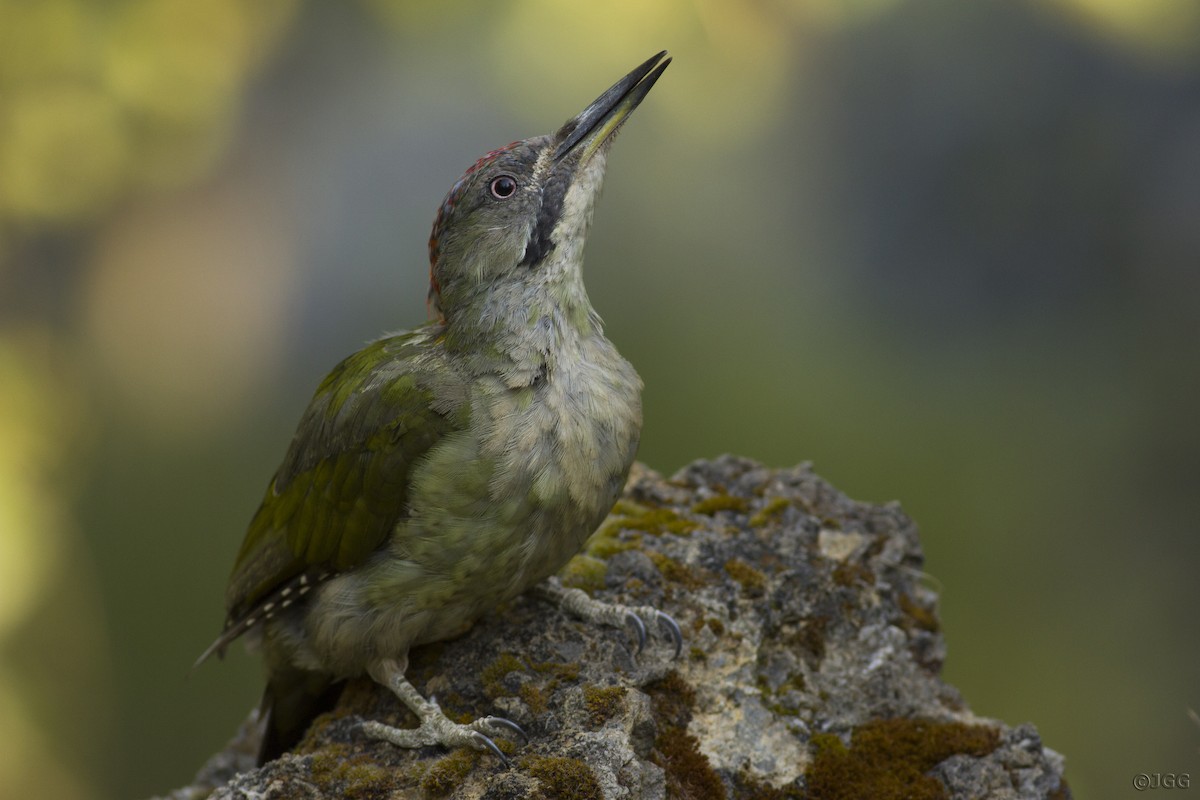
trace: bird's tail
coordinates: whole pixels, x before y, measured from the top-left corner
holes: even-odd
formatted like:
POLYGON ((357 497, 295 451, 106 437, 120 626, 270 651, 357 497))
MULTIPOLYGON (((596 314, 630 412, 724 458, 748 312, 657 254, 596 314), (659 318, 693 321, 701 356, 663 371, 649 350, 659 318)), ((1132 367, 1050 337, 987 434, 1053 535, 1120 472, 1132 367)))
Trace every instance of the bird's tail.
POLYGON ((334 708, 346 681, 332 681, 327 674, 295 669, 289 669, 283 672, 272 671, 263 697, 261 715, 266 721, 256 763, 261 766, 295 747, 301 741, 315 717, 334 708))

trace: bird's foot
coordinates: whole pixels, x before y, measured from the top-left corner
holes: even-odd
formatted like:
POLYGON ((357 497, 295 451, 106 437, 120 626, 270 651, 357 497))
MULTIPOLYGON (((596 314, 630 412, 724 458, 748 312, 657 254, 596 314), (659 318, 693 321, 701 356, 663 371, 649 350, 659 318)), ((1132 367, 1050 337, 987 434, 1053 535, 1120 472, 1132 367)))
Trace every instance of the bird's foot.
POLYGON ((467 747, 492 753, 506 765, 511 763, 495 742, 494 737, 517 735, 525 739, 524 731, 515 723, 503 718, 491 716, 481 718, 467 724, 454 723, 436 705, 431 703, 434 710, 429 716, 423 718, 419 727, 410 729, 393 727, 377 721, 368 721, 363 724, 363 731, 369 738, 387 741, 401 748, 415 748, 434 745, 439 745, 449 748, 467 747))
POLYGON ((511 737, 515 735, 528 742, 528 737, 516 723, 502 717, 486 716, 466 724, 456 723, 447 717, 434 700, 424 699, 404 676, 405 663, 393 660, 386 660, 372 666, 369 672, 375 680, 391 689, 404 704, 418 716, 421 724, 416 728, 399 728, 374 721, 363 722, 363 731, 369 738, 387 741, 399 747, 410 748, 439 745, 449 748, 467 747, 494 754, 507 766, 511 763, 493 740, 494 737, 511 737))
POLYGON ((584 620, 620 627, 628 625, 634 628, 638 642, 637 652, 641 653, 647 638, 647 624, 656 627, 671 638, 674 645, 674 659, 680 655, 683 641, 681 630, 673 618, 652 606, 630 606, 603 602, 593 599, 580 589, 563 587, 557 578, 551 577, 536 586, 536 591, 540 596, 554 603, 570 613, 584 620))

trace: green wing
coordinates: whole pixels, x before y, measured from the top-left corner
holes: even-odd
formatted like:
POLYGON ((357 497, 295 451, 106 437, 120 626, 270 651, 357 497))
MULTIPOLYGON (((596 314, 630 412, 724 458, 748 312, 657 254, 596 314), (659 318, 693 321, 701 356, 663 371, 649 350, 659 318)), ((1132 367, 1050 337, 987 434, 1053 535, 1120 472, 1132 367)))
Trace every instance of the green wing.
POLYGON ((228 625, 246 618, 274 592, 302 574, 343 571, 362 562, 387 539, 404 513, 413 466, 441 436, 462 426, 445 391, 447 377, 424 368, 436 330, 430 327, 382 339, 344 360, 324 379, 303 417, 288 452, 251 523, 236 560, 227 595, 228 625))

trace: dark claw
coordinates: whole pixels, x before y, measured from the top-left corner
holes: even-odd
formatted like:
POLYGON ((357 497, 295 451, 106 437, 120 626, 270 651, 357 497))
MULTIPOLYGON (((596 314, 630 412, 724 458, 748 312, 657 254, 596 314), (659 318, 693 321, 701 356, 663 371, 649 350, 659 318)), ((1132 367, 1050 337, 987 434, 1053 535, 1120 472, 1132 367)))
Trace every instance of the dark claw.
POLYGON ((477 731, 474 734, 477 741, 498 758, 503 764, 507 768, 511 767, 511 762, 492 740, 487 736, 477 731))
POLYGON ((680 656, 683 643, 683 639, 681 631, 675 620, 665 612, 657 611, 657 618, 659 625, 663 629, 670 635, 674 642, 675 647, 673 659, 676 659, 680 656))
POLYGON ((495 724, 507 729, 521 738, 522 742, 526 744, 529 742, 529 738, 525 731, 516 723, 506 718, 492 716, 488 719, 489 724, 495 724))
POLYGON ((640 655, 646 643, 647 635, 646 629, 642 620, 635 614, 631 612, 626 615, 626 622, 633 625, 637 633, 638 643, 636 654, 640 655))

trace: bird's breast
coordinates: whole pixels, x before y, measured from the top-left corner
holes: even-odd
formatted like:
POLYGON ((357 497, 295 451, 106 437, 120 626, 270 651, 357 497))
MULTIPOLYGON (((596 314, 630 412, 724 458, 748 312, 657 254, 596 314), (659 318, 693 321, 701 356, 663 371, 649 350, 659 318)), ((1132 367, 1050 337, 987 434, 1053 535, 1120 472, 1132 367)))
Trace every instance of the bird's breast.
POLYGON ((635 455, 641 426, 640 378, 608 342, 581 345, 561 355, 537 380, 515 389, 499 375, 475 378, 469 392, 470 422, 464 429, 441 438, 414 473, 407 516, 398 523, 388 547, 376 553, 364 570, 335 579, 319 595, 321 625, 312 631, 313 658, 338 674, 353 674, 371 654, 400 652, 413 644, 450 637, 501 601, 513 597, 559 569, 576 553, 612 507, 624 484, 635 455))
POLYGON ((479 380, 472 394, 470 431, 439 456, 440 482, 455 485, 448 503, 445 492, 417 512, 434 527, 464 532, 456 537, 455 572, 467 565, 486 565, 485 573, 470 576, 480 582, 505 581, 501 594, 515 594, 557 570, 576 553, 603 519, 621 491, 636 452, 641 426, 640 378, 610 343, 599 337, 562 344, 544 371, 525 386, 513 387, 499 376, 479 380))
POLYGON ((514 544, 523 551, 519 572, 522 589, 556 571, 579 550, 611 508, 623 486, 635 456, 641 429, 640 379, 609 342, 604 340, 578 344, 558 357, 537 381, 525 388, 496 395, 491 406, 482 447, 484 458, 497 464, 489 490, 500 511, 514 528, 514 544))

